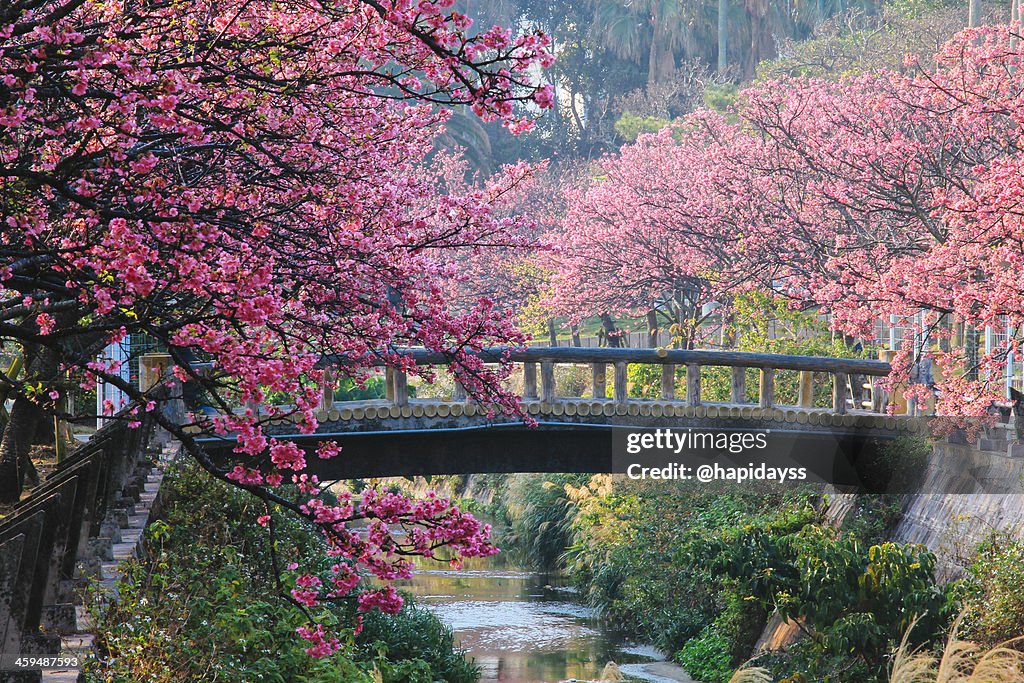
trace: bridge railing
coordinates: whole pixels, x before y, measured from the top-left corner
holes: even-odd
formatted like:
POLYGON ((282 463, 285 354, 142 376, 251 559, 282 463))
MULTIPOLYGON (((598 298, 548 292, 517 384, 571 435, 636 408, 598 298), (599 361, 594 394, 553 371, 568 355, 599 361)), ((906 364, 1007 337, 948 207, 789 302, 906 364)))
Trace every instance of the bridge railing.
MULTIPOLYGON (((524 349, 492 348, 476 353, 483 361, 492 363, 511 362, 522 366, 522 400, 552 403, 569 397, 559 396, 555 370, 556 365, 589 365, 591 372, 590 390, 593 398, 623 404, 632 401, 628 394, 629 366, 636 364, 661 365, 660 399, 668 401, 680 400, 691 406, 702 405, 702 367, 731 368, 730 404, 755 405, 767 409, 778 405, 776 394, 776 378, 779 371, 799 372, 797 406, 808 409, 814 406, 814 373, 823 373, 832 377, 831 411, 842 415, 852 408, 884 412, 888 399, 875 382, 876 378, 890 374, 890 363, 875 360, 704 350, 554 347, 532 347, 524 349), (747 371, 751 369, 758 371, 757 402, 753 403, 747 400, 747 371), (685 367, 685 398, 677 399, 677 367, 685 367), (609 367, 612 375, 612 396, 606 399, 609 367), (860 402, 861 387, 867 389, 871 400, 860 402)), ((387 368, 387 398, 394 405, 403 406, 409 403, 408 378, 401 370, 387 368)), ((422 349, 411 349, 406 352, 417 365, 445 365, 451 361, 447 355, 422 349)), ((466 392, 456 383, 450 399, 457 402, 466 400, 466 392)), ((333 404, 333 393, 324 391, 324 402, 333 404)))

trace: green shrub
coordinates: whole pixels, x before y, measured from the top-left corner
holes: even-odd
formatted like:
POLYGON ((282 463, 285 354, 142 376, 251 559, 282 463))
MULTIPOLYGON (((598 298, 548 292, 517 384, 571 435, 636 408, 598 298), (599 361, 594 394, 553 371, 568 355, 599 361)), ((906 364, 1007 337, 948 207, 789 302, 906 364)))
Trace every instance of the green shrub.
POLYGON ((559 568, 562 555, 571 542, 572 525, 576 514, 576 506, 566 493, 566 485, 580 485, 588 479, 590 475, 536 475, 526 474, 510 478, 506 501, 508 526, 498 541, 516 561, 528 567, 541 570, 551 570, 559 568))
POLYGON ((455 645, 452 630, 429 611, 407 601, 407 605, 400 614, 394 616, 373 611, 364 616, 364 629, 355 639, 367 660, 375 655, 386 654, 387 660, 378 664, 385 683, 432 683, 439 680, 449 683, 475 683, 479 677, 479 669, 465 658, 455 645), (416 677, 410 671, 418 672, 416 677))
POLYGON ((968 579, 964 582, 965 637, 989 646, 1024 635, 1024 542, 1001 534, 995 535, 979 547, 976 557, 968 569, 968 579))
POLYGON ((717 631, 715 625, 708 625, 696 637, 689 640, 674 658, 691 676, 705 683, 727 683, 733 672, 732 658, 729 640, 717 631))
MULTIPOLYGON (((292 587, 286 575, 280 587, 271 568, 269 538, 255 519, 265 511, 254 497, 214 480, 191 464, 172 468, 162 482, 162 519, 149 524, 145 555, 122 566, 126 576, 118 585, 120 600, 108 603, 94 592, 87 603, 97 626, 99 655, 87 663, 87 680, 111 683, 206 681, 233 683, 312 681, 319 683, 372 683, 376 671, 386 681, 431 682, 444 679, 462 683, 475 680, 475 669, 453 650, 451 633, 431 614, 409 605, 395 616, 368 615, 362 633, 355 637, 356 616, 353 601, 343 601, 322 609, 316 616, 342 638, 345 648, 319 661, 304 653, 306 644, 294 631, 307 620, 280 592, 292 587)), ((314 571, 326 569, 328 561, 322 539, 291 516, 274 514, 275 551, 283 563, 297 557, 314 571)))
MULTIPOLYGON (((384 377, 376 375, 370 377, 361 385, 348 377, 340 378, 335 394, 335 401, 352 401, 381 399, 386 397, 386 382, 384 377)), ((410 397, 414 395, 413 386, 409 386, 410 397)))
POLYGON ((614 124, 614 130, 622 139, 628 142, 635 142, 639 135, 646 133, 656 133, 672 122, 668 120, 651 116, 638 116, 629 112, 624 112, 614 124))

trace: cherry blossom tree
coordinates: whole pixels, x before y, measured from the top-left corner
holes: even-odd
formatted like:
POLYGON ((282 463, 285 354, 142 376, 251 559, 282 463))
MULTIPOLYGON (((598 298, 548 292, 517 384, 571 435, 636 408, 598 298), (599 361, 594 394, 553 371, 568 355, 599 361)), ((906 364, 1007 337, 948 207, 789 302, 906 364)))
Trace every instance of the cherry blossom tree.
MULTIPOLYGON (((322 602, 347 597, 367 571, 386 583, 384 588, 358 593, 359 609, 396 610, 402 602, 388 582, 411 574, 409 555, 431 556, 444 547, 451 558, 494 553, 487 527, 442 498, 414 500, 373 490, 334 503, 304 471, 307 453, 264 433, 264 423, 285 413, 266 401, 271 392, 287 396, 300 431, 315 432, 321 357, 330 355, 354 369, 378 359, 417 373, 398 348, 418 344, 450 355, 452 372, 473 395, 504 410, 515 406, 497 387, 502 372, 486 369, 470 351, 522 338, 486 298, 450 305, 443 283, 455 271, 450 251, 481 249, 519 233, 524 219, 494 213, 490 204, 530 176, 529 167, 508 168, 472 192, 442 193, 419 170, 450 104, 466 104, 484 120, 500 119, 515 133, 531 127, 517 103, 551 106, 551 88, 537 81, 537 68, 551 64, 547 36, 493 27, 474 32, 470 18, 452 9, 452 0, 275 0, 218 0, 111 3, 98 0, 23 0, 0 7, 0 342, 23 353, 27 368, 20 377, 0 375, 15 401, 0 448, 2 497, 18 498, 29 438, 44 415, 59 413, 60 377, 73 372, 88 387, 100 380, 119 386, 134 403, 121 417, 134 427, 141 412, 150 412, 210 474, 251 492, 271 508, 291 512, 322 529, 336 563, 327 577, 300 573, 291 597, 312 616, 322 602), (95 360, 101 349, 139 333, 168 348, 177 378, 207 395, 219 413, 195 423, 235 438, 237 464, 224 468, 215 463, 184 426, 165 416, 154 397, 121 379, 114 364, 95 360), (348 523, 367 519, 370 534, 355 534, 348 523)), ((316 657, 339 648, 338 636, 313 621, 301 632, 316 657)), ((335 444, 323 443, 316 457, 344 457, 335 444)))
POLYGON ((743 258, 735 243, 741 234, 734 219, 736 212, 746 211, 741 202, 731 200, 728 186, 735 181, 721 163, 722 156, 735 154, 740 146, 750 155, 758 142, 713 112, 701 111, 658 133, 640 136, 637 142, 600 161, 584 188, 569 190, 568 209, 558 231, 558 248, 552 256, 553 270, 547 301, 553 310, 574 320, 589 315, 647 316, 650 332, 664 323, 687 349, 699 343, 705 330, 704 306, 724 297, 752 275, 748 267, 736 271, 743 258))
MULTIPOLYGON (((1022 255, 1018 201, 1022 81, 1015 26, 964 31, 944 46, 931 67, 906 76, 882 71, 833 83, 813 79, 776 81, 748 91, 738 113, 771 147, 770 168, 748 164, 752 174, 778 178, 779 182, 747 198, 765 215, 785 215, 786 221, 753 223, 751 230, 763 256, 778 263, 789 293, 827 308, 836 327, 850 335, 869 335, 876 320, 924 313, 916 344, 908 341, 897 360, 896 378, 905 382, 917 355, 937 341, 943 343, 929 350, 944 371, 937 409, 951 413, 981 414, 1001 393, 1002 364, 1013 343, 1001 346, 974 362, 961 346, 945 343, 949 319, 977 328, 1020 329, 1022 309, 1018 273, 1022 255)), ((912 387, 910 394, 925 398, 925 387, 912 387)))
MULTIPOLYGON (((728 117, 702 112, 656 135, 643 137, 599 165, 592 183, 574 193, 558 254, 559 268, 552 282, 553 302, 567 311, 604 309, 635 314, 657 306, 676 287, 697 292, 690 307, 752 286, 788 297, 799 307, 815 306, 830 314, 833 326, 847 335, 869 337, 878 319, 919 317, 923 321, 895 358, 892 383, 914 384, 910 374, 922 353, 932 355, 941 370, 937 409, 950 414, 980 414, 1001 395, 1002 365, 1008 353, 1021 351, 1013 338, 977 359, 961 345, 949 343, 951 318, 957 325, 1006 331, 1024 324, 1019 274, 1022 260, 1021 195, 1022 56, 1017 25, 966 30, 948 42, 927 67, 910 58, 902 73, 881 70, 839 79, 787 78, 764 82, 744 91, 728 117)), ((924 399, 932 390, 917 384, 907 394, 924 399)))

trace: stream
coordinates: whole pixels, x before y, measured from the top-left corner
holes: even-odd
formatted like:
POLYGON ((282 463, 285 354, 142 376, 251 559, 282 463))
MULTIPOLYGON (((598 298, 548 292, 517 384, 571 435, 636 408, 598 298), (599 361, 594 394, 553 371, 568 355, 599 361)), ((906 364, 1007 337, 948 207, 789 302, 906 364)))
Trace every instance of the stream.
POLYGON ((540 683, 599 680, 606 663, 614 660, 627 680, 666 683, 690 680, 682 670, 669 664, 651 664, 664 658, 655 648, 628 644, 623 634, 601 623, 590 608, 582 604, 570 582, 564 577, 507 567, 498 556, 493 558, 473 558, 461 571, 442 568, 423 568, 401 587, 414 595, 418 604, 433 611, 454 630, 456 640, 481 669, 481 682, 540 683))

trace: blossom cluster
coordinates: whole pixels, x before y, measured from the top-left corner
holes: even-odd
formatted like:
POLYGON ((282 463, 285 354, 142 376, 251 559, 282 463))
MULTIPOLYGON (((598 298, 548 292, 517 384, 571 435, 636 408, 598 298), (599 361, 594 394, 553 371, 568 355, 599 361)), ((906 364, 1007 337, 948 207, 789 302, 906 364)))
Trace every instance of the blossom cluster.
MULTIPOLYGON (((517 34, 499 27, 478 29, 447 0, 348 0, 311 4, 297 0, 112 3, 101 0, 41 0, 0 9, 0 301, 4 337, 35 344, 58 356, 61 370, 82 372, 87 388, 99 380, 113 383, 151 412, 144 394, 118 377, 116 363, 95 360, 102 348, 140 334, 169 349, 179 381, 195 388, 192 416, 202 427, 234 439, 236 462, 222 471, 182 426, 158 417, 206 467, 229 482, 267 497, 322 529, 338 562, 332 577, 304 578, 292 596, 300 605, 315 605, 324 591, 349 593, 362 572, 386 581, 407 576, 411 568, 402 551, 429 553, 446 545, 455 556, 492 553, 487 529, 446 501, 404 502, 388 498, 333 504, 305 469, 308 458, 345 457, 336 444, 321 444, 312 455, 263 431, 268 422, 291 414, 300 432, 314 433, 328 375, 320 359, 333 356, 354 375, 378 360, 418 373, 396 349, 413 345, 451 354, 453 370, 469 391, 500 409, 514 409, 514 401, 497 388, 504 371, 484 367, 472 350, 521 339, 505 311, 486 298, 455 302, 447 289, 459 258, 493 244, 519 244, 526 218, 498 214, 494 207, 533 172, 526 166, 506 168, 480 186, 449 191, 425 168, 450 104, 466 104, 484 120, 499 120, 515 131, 530 127, 524 112, 551 106, 551 88, 538 81, 538 70, 552 62, 548 37, 537 31, 517 34), (391 533, 397 526, 410 528, 408 548, 391 533), (369 520, 366 537, 347 528, 355 520, 369 520)), ((339 641, 317 625, 301 631, 315 657, 330 654, 339 641)), ((392 610, 396 599, 375 589, 359 604, 392 610)), ((259 521, 272 530, 270 514, 259 521)))

